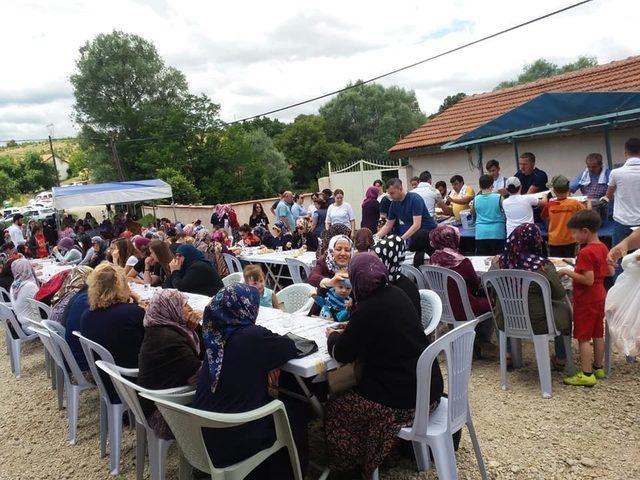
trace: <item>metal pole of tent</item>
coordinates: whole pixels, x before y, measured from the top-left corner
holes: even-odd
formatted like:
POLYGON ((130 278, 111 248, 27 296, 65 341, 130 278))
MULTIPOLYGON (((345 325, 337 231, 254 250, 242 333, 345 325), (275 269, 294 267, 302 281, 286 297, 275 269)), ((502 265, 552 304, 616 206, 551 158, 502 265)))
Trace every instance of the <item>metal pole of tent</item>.
POLYGON ((477 166, 479 170, 480 175, 484 174, 483 173, 483 154, 482 145, 477 143, 476 147, 478 155, 478 161, 477 166))
POLYGON ((515 160, 516 168, 516 173, 519 169, 519 154, 517 140, 516 138, 512 138, 513 145, 514 149, 515 160))
POLYGON ((177 216, 175 206, 174 197, 172 196, 171 198, 172 206, 174 217, 174 223, 177 223, 177 216))
POLYGON ((156 208, 155 201, 156 200, 152 201, 152 205, 153 211, 154 222, 153 226, 156 227, 157 227, 157 223, 156 208))
POLYGON ((613 170, 613 165, 612 158, 610 141, 609 130, 609 125, 605 125, 604 129, 604 133, 605 147, 607 163, 609 170, 613 170))

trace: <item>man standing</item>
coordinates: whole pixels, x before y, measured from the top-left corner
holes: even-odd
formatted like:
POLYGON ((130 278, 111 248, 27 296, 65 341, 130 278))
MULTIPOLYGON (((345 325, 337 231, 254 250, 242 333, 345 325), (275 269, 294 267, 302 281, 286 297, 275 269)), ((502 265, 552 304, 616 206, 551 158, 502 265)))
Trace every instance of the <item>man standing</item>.
POLYGON ((22 224, 23 214, 18 213, 13 216, 13 223, 8 229, 10 236, 11 240, 16 248, 20 245, 26 243, 23 233, 22 228, 22 224))
POLYGON ((423 200, 419 195, 413 192, 407 192, 404 188, 401 179, 394 178, 387 181, 387 193, 391 199, 391 203, 386 224, 379 230, 378 235, 381 239, 394 230, 397 223, 396 233, 401 236, 403 240, 407 241, 416 233, 421 230, 430 231, 436 227, 436 223, 429 213, 423 200))
POLYGON ((614 229, 611 243, 615 246, 632 233, 631 227, 640 225, 640 138, 630 138, 625 144, 625 152, 626 162, 622 167, 612 170, 610 174, 608 190, 601 200, 608 202, 615 198, 613 210, 614 229))
POLYGON ((279 189, 279 194, 277 199, 275 200, 270 208, 271 213, 275 216, 276 216, 276 209, 281 201, 284 194, 286 190, 284 188, 280 188, 282 189, 279 189))
POLYGON ((519 169, 515 176, 521 181, 521 194, 531 194, 547 190, 548 177, 545 172, 535 167, 536 158, 534 154, 530 152, 524 152, 519 159, 519 169))
POLYGON ((412 177, 410 181, 411 191, 412 191, 418 186, 419 182, 420 182, 419 177, 415 176, 413 177, 412 177))
POLYGON ((452 211, 450 207, 445 202, 440 192, 431 185, 432 177, 429 171, 423 171, 418 178, 419 178, 419 182, 416 188, 411 191, 417 194, 422 198, 429 213, 434 218, 436 217, 435 212, 436 206, 442 209, 444 214, 451 215, 452 211))
POLYGON ((570 190, 573 193, 579 190, 582 194, 587 196, 591 200, 598 200, 606 194, 608 187, 610 173, 608 169, 603 167, 603 159, 601 154, 597 153, 592 153, 586 156, 586 167, 584 171, 577 174, 575 178, 570 182, 570 190))
POLYGON ((475 195, 474 189, 465 185, 463 177, 459 175, 454 175, 450 180, 452 190, 446 200, 452 204, 451 209, 455 219, 459 221, 461 212, 470 208, 469 205, 475 195))
POLYGON ((293 194, 289 191, 285 191, 275 211, 276 217, 278 221, 282 221, 289 229, 289 232, 295 232, 295 221, 290 206, 293 202, 293 194))
POLYGON ((383 181, 378 179, 373 182, 373 186, 377 187, 379 192, 378 197, 378 202, 380 202, 385 195, 383 188, 383 181))
POLYGON ((502 196, 507 194, 506 186, 506 182, 507 178, 500 174, 500 166, 498 160, 492 159, 487 162, 485 167, 488 173, 493 179, 493 187, 492 191, 495 193, 500 193, 502 196))

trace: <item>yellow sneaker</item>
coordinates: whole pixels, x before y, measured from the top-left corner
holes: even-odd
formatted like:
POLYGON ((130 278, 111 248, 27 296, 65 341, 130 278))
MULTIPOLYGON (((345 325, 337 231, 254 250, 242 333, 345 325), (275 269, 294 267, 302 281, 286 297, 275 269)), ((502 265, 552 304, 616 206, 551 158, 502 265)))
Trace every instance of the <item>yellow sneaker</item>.
POLYGON ((593 387, 597 382, 595 375, 593 373, 588 376, 582 372, 578 372, 573 376, 564 378, 563 382, 568 385, 579 386, 593 387))
POLYGON ((594 369, 593 373, 596 379, 601 379, 606 378, 606 373, 604 369, 605 368, 596 368, 598 369, 594 369))

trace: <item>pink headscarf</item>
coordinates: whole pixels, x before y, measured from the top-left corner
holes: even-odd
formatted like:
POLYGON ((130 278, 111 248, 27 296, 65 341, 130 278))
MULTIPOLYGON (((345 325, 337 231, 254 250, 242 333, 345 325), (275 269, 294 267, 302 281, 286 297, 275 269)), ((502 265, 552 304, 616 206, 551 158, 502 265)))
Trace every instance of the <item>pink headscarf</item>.
POLYGON ((188 327, 183 310, 187 303, 187 296, 175 289, 162 289, 155 293, 146 309, 145 316, 143 322, 144 327, 170 326, 176 328, 189 339, 198 355, 200 351, 200 343, 196 332, 188 327))
POLYGON ((465 256, 459 253, 460 233, 456 227, 449 225, 440 225, 432 230, 429 235, 429 239, 432 247, 436 250, 430 257, 430 264, 447 268, 455 268, 460 265, 465 258, 465 256))
POLYGON ((365 194, 365 198, 363 202, 362 201, 362 206, 364 206, 369 203, 376 201, 379 194, 379 192, 378 188, 374 186, 370 186, 367 190, 365 194))

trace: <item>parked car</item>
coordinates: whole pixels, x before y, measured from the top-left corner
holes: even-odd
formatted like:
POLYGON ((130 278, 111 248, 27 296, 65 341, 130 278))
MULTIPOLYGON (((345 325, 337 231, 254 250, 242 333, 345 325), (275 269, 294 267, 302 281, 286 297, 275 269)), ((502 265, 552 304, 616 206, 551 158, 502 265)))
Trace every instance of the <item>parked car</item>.
POLYGON ((55 213, 55 209, 50 207, 46 207, 42 208, 35 208, 37 209, 30 208, 22 212, 25 217, 27 221, 32 219, 35 220, 45 220, 53 217, 55 213))

